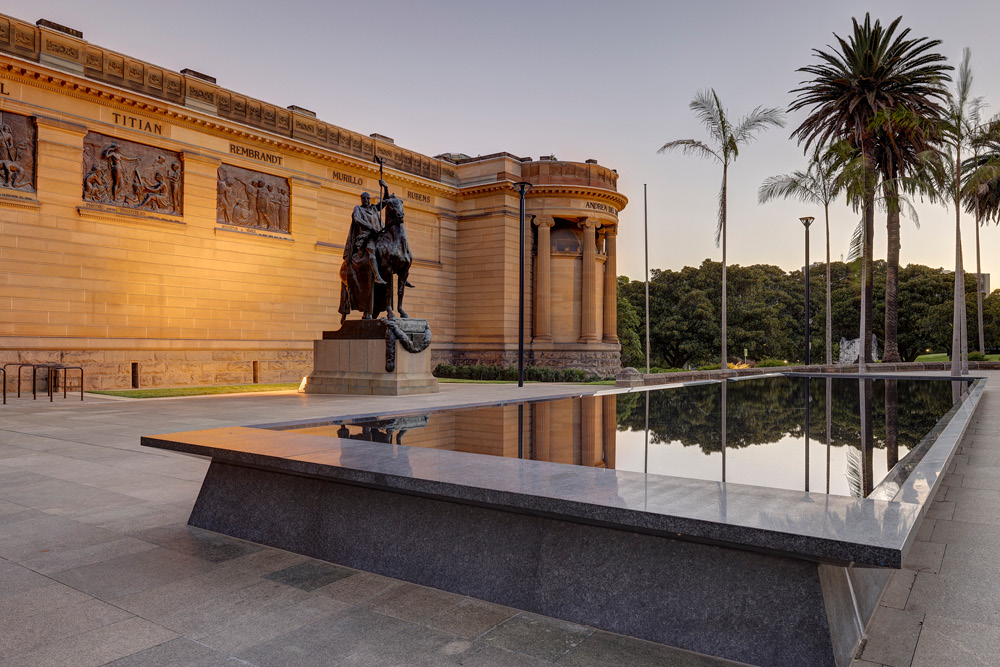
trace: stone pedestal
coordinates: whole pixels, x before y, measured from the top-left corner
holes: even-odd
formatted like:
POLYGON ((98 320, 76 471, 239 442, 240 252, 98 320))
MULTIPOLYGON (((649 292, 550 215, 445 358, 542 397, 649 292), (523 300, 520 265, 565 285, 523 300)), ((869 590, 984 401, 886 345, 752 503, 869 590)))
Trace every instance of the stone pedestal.
POLYGON ((299 392, 318 394, 401 395, 438 392, 438 384, 431 371, 430 331, 426 320, 400 318, 390 322, 383 320, 356 320, 345 322, 338 331, 323 332, 323 339, 314 341, 314 370, 306 379, 299 392), (406 351, 408 347, 420 350, 416 352, 406 351))

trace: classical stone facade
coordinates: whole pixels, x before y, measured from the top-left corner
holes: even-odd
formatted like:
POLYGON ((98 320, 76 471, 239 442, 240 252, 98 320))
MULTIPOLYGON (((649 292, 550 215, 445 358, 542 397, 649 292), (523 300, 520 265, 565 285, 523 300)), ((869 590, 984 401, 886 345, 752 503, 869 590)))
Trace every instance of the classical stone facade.
POLYGON ((618 213, 628 202, 616 191, 617 173, 592 161, 533 160, 503 153, 474 158, 452 153, 429 157, 401 147, 383 135, 366 136, 322 121, 301 106, 276 107, 220 87, 214 79, 189 69, 176 73, 85 41, 80 33, 42 20, 36 25, 0 15, 0 341, 0 361, 69 361, 86 367, 88 388, 299 380, 311 370, 312 341, 338 325, 339 269, 351 214, 363 191, 378 193, 376 157, 383 159, 390 191, 405 201, 406 223, 413 256, 406 310, 432 324, 434 362, 513 363, 517 357, 519 196, 513 184, 525 180, 533 185, 526 198, 526 347, 530 364, 591 369, 609 375, 617 369, 615 243, 618 213))

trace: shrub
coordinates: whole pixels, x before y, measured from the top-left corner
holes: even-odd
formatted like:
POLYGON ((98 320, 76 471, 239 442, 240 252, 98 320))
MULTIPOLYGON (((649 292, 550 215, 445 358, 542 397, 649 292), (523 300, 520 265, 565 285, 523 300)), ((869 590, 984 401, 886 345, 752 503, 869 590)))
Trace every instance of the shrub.
POLYGON ((769 359, 764 359, 756 363, 756 367, 776 367, 789 365, 783 360, 771 358, 767 358, 769 359))
POLYGON ((981 352, 978 351, 968 352, 968 361, 986 361, 987 359, 985 355, 981 352))
MULTIPOLYGON (((516 381, 518 376, 516 366, 482 365, 464 365, 438 364, 433 371, 433 375, 439 378, 462 379, 485 381, 516 381)), ((555 369, 548 367, 525 366, 524 376, 527 381, 548 382, 589 382, 603 379, 596 374, 577 369, 555 369)))

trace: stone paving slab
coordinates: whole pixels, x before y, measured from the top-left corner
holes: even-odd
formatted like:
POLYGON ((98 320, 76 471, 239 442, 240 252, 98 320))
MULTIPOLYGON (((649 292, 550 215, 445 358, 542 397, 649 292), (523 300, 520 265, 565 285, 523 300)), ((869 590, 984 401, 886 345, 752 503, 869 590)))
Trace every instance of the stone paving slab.
POLYGON ((981 666, 1000 664, 1000 570, 996 566, 996 555, 1000 546, 1000 426, 1000 393, 995 386, 1000 374, 987 372, 990 382, 931 508, 902 570, 894 574, 868 629, 868 640, 854 666, 861 667, 871 664, 908 667, 981 666))
MULTIPOLYGON (((333 565, 185 526, 208 462, 139 447, 139 436, 202 428, 255 424, 371 412, 373 398, 287 394, 121 401, 88 396, 87 401, 43 403, 15 398, 0 408, 0 628, 0 664, 232 667, 236 665, 492 665, 515 666, 677 665, 683 667, 719 667, 727 662, 333 565)), ((994 665, 1000 650, 1000 574, 992 565, 1000 535, 1000 392, 987 389, 957 457, 906 564, 914 567, 895 574, 869 629, 869 640, 855 665, 994 665)), ((512 385, 442 385, 439 395, 376 398, 378 411, 415 410, 457 403, 491 403, 518 392, 512 385)), ((527 398, 594 391, 600 387, 529 385, 519 394, 527 398)))

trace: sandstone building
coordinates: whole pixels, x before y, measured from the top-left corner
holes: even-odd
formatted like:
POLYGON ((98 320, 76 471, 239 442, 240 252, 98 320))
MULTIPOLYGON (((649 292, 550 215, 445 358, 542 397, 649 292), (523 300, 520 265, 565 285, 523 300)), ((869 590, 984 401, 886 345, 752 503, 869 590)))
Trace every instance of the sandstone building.
POLYGON ((299 379, 311 369, 312 340, 338 325, 339 269, 351 213, 363 191, 378 193, 376 156, 383 158, 390 191, 405 200, 407 230, 415 257, 405 304, 411 316, 428 318, 434 331, 434 362, 514 362, 517 352, 519 204, 516 181, 534 184, 527 197, 526 286, 526 345, 529 363, 612 372, 620 365, 616 326, 616 238, 618 214, 628 201, 616 191, 617 173, 596 163, 521 158, 505 153, 474 157, 452 153, 430 157, 405 149, 383 135, 365 135, 322 121, 305 108, 276 106, 220 87, 213 78, 188 69, 177 73, 86 42, 80 32, 46 21, 33 24, 0 15, 0 361, 60 361, 85 366, 88 388, 286 381, 299 379))

